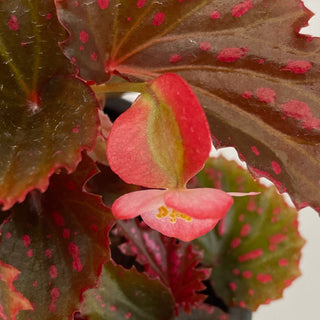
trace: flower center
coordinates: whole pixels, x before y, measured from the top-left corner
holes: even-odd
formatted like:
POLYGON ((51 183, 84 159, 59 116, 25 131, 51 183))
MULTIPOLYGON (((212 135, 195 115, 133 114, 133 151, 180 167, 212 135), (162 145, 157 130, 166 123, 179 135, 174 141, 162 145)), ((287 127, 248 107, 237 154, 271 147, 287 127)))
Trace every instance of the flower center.
POLYGON ((179 218, 186 221, 187 222, 191 222, 193 218, 173 209, 169 209, 165 206, 161 206, 158 210, 158 214, 155 216, 160 219, 161 219, 169 215, 170 221, 172 224, 176 223, 178 218, 179 218))

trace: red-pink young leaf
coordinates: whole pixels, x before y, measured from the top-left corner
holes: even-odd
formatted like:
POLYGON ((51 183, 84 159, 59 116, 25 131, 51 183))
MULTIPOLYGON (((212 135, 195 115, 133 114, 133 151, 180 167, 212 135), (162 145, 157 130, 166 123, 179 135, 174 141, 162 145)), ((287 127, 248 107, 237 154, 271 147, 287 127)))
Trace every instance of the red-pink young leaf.
POLYGON ((50 176, 60 167, 64 167, 70 172, 75 169, 81 158, 81 150, 93 148, 97 131, 98 119, 97 110, 98 104, 94 94, 90 88, 81 81, 73 76, 74 71, 69 61, 61 51, 57 41, 65 39, 66 33, 59 23, 53 1, 28 0, 24 1, 13 0, 11 1, 0 1, 0 19, 1 23, 0 34, 1 41, 0 50, 0 144, 0 204, 4 210, 9 209, 14 203, 23 201, 29 191, 36 188, 45 191, 48 185, 50 176))
POLYGON ((304 243, 298 231, 297 212, 295 208, 289 207, 282 196, 277 192, 275 186, 267 187, 254 180, 248 172, 233 161, 229 161, 221 157, 216 159, 209 159, 205 167, 193 181, 193 188, 198 182, 198 187, 220 187, 232 191, 244 191, 254 190, 261 191, 260 195, 239 198, 235 198, 233 205, 225 217, 213 231, 200 238, 196 239, 194 243, 198 244, 204 251, 203 265, 213 268, 210 278, 215 291, 229 307, 235 306, 249 309, 253 311, 260 305, 282 297, 283 291, 288 285, 300 275, 299 262, 301 255, 301 249, 304 243))
POLYGON ((21 311, 18 319, 42 319, 55 320, 68 319, 79 306, 82 294, 85 290, 96 285, 104 262, 109 259, 109 251, 107 234, 114 220, 110 211, 103 205, 100 197, 84 192, 84 185, 91 176, 96 173, 96 168, 91 160, 85 155, 75 172, 69 175, 64 172, 52 176, 49 187, 46 192, 42 194, 36 191, 31 192, 23 203, 15 205, 11 210, 11 216, 1 226, 0 259, 6 263, 11 264, 21 272, 15 283, 16 288, 32 303, 33 311, 21 311))
POLYGON ((169 287, 175 299, 176 311, 178 315, 180 307, 187 312, 191 312, 191 308, 201 307, 206 296, 197 292, 205 288, 202 281, 209 277, 209 269, 197 268, 202 258, 202 253, 195 250, 191 244, 179 242, 178 244, 175 239, 170 239, 163 236, 157 232, 145 227, 133 220, 119 222, 119 231, 123 230, 125 236, 129 241, 121 246, 121 250, 126 254, 134 254, 139 262, 145 267, 145 271, 151 276, 159 278, 165 285, 169 287))
POLYGON ((150 227, 169 237, 174 237, 184 241, 190 241, 210 231, 227 212, 233 201, 231 196, 221 190, 206 188, 201 189, 197 189, 151 190, 146 190, 129 193, 122 196, 115 201, 112 207, 112 212, 116 219, 129 219, 140 215, 145 223, 150 227))
POLYGON ((263 0, 247 1, 237 0, 161 1, 157 0, 141 1, 112 1, 106 10, 101 10, 95 1, 82 0, 77 8, 72 0, 59 1, 58 10, 59 16, 72 35, 64 44, 65 53, 70 59, 75 57, 82 77, 103 83, 111 74, 119 74, 134 81, 153 79, 164 73, 171 72, 178 73, 192 86, 205 110, 214 136, 214 143, 218 146, 235 145, 255 176, 265 176, 276 182, 279 190, 289 192, 296 204, 302 207, 308 204, 316 208, 320 207, 320 169, 319 165, 320 125, 319 95, 320 81, 319 39, 298 35, 300 28, 306 25, 312 14, 298 0, 263 0), (90 35, 87 43, 83 45, 84 50, 80 50, 79 36, 82 29, 90 35), (303 118, 288 115, 285 110, 296 110, 291 115, 297 113, 301 105, 305 103, 303 118), (95 52, 99 55, 93 66, 91 56, 95 52))
POLYGON ((186 82, 180 77, 174 74, 165 74, 152 81, 132 105, 130 109, 124 113, 114 122, 109 135, 107 149, 108 159, 111 169, 127 182, 151 188, 171 188, 184 186, 188 180, 198 172, 203 166, 205 161, 208 157, 211 147, 210 131, 203 111, 196 97, 186 82))
POLYGON ((81 315, 86 316, 91 320, 117 320, 121 319, 144 320, 172 320, 174 317, 174 300, 170 290, 157 279, 150 279, 146 273, 140 273, 134 268, 127 270, 120 266, 109 262, 104 265, 99 286, 100 287, 88 290, 84 294, 84 300, 81 307, 81 315))
POLYGON ((4 320, 10 319, 11 320, 15 320, 18 313, 23 310, 32 310, 33 308, 30 302, 19 292, 14 287, 13 283, 18 277, 20 272, 15 268, 0 261, 0 318, 4 320))

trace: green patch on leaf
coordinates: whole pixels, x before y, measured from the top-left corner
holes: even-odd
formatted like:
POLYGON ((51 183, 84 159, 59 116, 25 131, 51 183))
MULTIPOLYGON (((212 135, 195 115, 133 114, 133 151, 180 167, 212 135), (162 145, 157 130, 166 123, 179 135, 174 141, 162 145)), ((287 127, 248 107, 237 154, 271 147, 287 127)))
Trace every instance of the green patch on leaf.
POLYGON ((259 305, 281 297, 284 289, 295 279, 300 275, 299 262, 301 255, 301 249, 304 243, 298 231, 297 213, 296 209, 288 206, 283 197, 279 194, 274 186, 267 187, 252 179, 248 171, 242 168, 233 161, 228 161, 222 157, 209 159, 205 167, 197 176, 193 183, 201 187, 218 187, 231 192, 243 192, 256 191, 262 194, 254 196, 234 198, 234 203, 226 216, 213 231, 194 241, 204 252, 204 265, 213 268, 210 279, 215 290, 228 306, 237 306, 255 311, 259 305))
POLYGON ((0 129, 0 204, 3 204, 3 210, 9 209, 14 203, 23 201, 29 191, 36 188, 45 191, 48 185, 49 176, 59 167, 64 167, 70 172, 75 169, 81 158, 80 153, 82 149, 89 149, 93 147, 97 133, 98 117, 97 110, 98 104, 94 95, 90 88, 81 81, 73 76, 74 72, 69 61, 62 52, 58 44, 66 35, 57 18, 53 1, 28 0, 23 2, 14 0, 0 3, 0 129))
POLYGON ((125 319, 136 320, 168 320, 173 319, 174 309, 174 301, 169 289, 164 286, 159 280, 149 278, 147 274, 137 272, 135 268, 127 270, 110 262, 105 264, 102 273, 100 288, 88 290, 84 295, 84 301, 81 310, 82 315, 87 317, 91 320, 102 320, 106 319, 111 320, 125 319))
POLYGON ((90 177, 96 172, 96 168, 86 155, 75 172, 70 175, 63 173, 52 175, 48 190, 43 194, 33 191, 22 204, 17 204, 10 210, 11 216, 1 226, 0 259, 18 269, 21 273, 15 283, 16 288, 31 302, 34 310, 20 312, 19 319, 24 320, 29 319, 36 320, 40 319, 55 320, 67 319, 79 306, 80 299, 83 291, 96 285, 101 271, 101 266, 109 257, 108 239, 107 234, 113 222, 112 213, 103 205, 100 197, 85 192, 82 187, 90 177))

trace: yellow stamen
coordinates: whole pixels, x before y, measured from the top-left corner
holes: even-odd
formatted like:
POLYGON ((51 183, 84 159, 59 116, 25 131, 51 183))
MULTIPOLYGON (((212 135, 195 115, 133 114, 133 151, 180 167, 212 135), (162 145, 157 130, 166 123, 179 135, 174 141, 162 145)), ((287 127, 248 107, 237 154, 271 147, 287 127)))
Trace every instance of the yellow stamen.
POLYGON ((172 224, 176 223, 178 218, 179 218, 186 221, 187 222, 191 222, 193 218, 180 212, 176 210, 172 209, 168 209, 167 207, 163 206, 161 206, 158 210, 158 214, 155 216, 160 219, 165 217, 169 215, 170 221, 172 224))

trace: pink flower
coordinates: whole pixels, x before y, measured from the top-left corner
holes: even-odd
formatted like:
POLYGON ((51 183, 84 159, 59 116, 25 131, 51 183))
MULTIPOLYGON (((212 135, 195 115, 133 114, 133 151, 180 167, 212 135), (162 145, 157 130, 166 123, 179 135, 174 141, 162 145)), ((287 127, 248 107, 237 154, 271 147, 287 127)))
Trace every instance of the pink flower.
POLYGON ((129 110, 124 113, 114 122, 108 138, 107 149, 108 162, 112 170, 119 175, 121 179, 128 183, 139 185, 153 189, 134 192, 124 195, 115 201, 112 207, 112 211, 116 219, 129 219, 140 215, 147 225, 167 236, 179 238, 184 241, 190 241, 210 231, 227 212, 233 203, 231 195, 221 190, 207 188, 191 189, 186 189, 187 182, 201 170, 210 153, 211 145, 210 130, 203 110, 195 95, 187 83, 181 78, 174 74, 164 74, 146 85, 146 90, 138 97, 129 110))
POLYGON ((226 213, 233 203, 232 197, 221 190, 206 188, 201 188, 197 189, 146 190, 129 193, 121 197, 115 201, 112 207, 112 211, 116 219, 126 219, 133 218, 140 215, 145 223, 150 227, 169 237, 173 237, 178 238, 184 241, 190 241, 209 232, 226 213))

